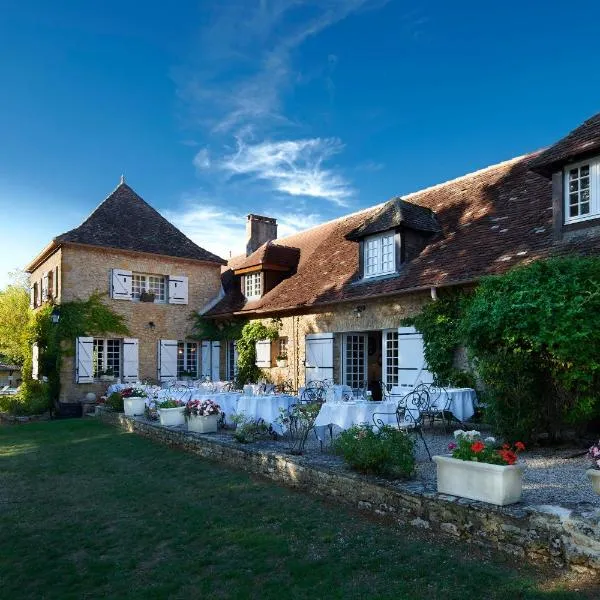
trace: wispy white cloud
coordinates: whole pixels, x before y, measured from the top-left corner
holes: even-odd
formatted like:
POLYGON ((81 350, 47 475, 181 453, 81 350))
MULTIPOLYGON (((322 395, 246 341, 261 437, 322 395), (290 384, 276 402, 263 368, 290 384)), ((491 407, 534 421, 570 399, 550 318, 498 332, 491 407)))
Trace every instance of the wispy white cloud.
MULTIPOLYGON (((245 251, 246 235, 245 230, 246 214, 233 211, 213 203, 209 204, 198 199, 190 202, 182 209, 163 211, 163 215, 195 242, 202 247, 226 259, 232 256, 241 254, 245 251)), ((318 214, 310 213, 277 211, 266 214, 278 220, 278 237, 284 237, 319 224, 323 220, 318 214)))
POLYGON ((245 175, 269 181, 275 190, 294 196, 304 196, 328 200, 343 207, 353 191, 344 177, 331 170, 324 168, 322 163, 342 150, 343 146, 339 140, 334 138, 326 139, 314 138, 276 142, 266 142, 255 144, 248 144, 239 138, 237 152, 224 158, 220 167, 232 175, 245 175))
POLYGON ((194 166, 199 169, 208 169, 211 165, 211 161, 208 149, 203 147, 195 156, 193 162, 194 166))

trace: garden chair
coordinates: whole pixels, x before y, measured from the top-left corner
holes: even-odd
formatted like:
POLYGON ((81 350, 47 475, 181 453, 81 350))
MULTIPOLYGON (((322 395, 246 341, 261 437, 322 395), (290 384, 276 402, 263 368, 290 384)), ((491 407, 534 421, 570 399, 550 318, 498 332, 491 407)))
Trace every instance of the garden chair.
POLYGON ((396 427, 400 430, 413 433, 421 439, 425 448, 430 461, 431 461, 431 455, 427 444, 424 438, 422 430, 425 417, 429 409, 429 394, 425 386, 418 386, 399 399, 395 413, 381 412, 377 412, 373 414, 373 421, 376 428, 380 429, 389 424, 381 418, 385 415, 390 416, 395 414, 396 422, 396 427))
POLYGON ((382 401, 385 402, 390 401, 391 398, 390 391, 387 386, 383 381, 380 381, 379 383, 381 390, 382 397, 382 401))
POLYGON ((433 426, 436 419, 441 420, 447 433, 452 419, 452 415, 450 411, 451 403, 451 399, 445 388, 434 383, 432 384, 420 384, 418 387, 426 390, 429 396, 429 406, 424 416, 429 422, 430 426, 433 426))

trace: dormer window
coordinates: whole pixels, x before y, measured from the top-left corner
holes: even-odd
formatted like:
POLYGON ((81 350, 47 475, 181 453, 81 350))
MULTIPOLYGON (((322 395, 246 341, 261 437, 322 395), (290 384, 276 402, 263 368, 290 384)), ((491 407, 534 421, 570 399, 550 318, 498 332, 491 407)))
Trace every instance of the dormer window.
POLYGON ((568 166, 565 170, 565 223, 573 223, 600 216, 600 196, 598 186, 600 174, 600 160, 588 161, 568 166))
POLYGON ((395 232, 388 232, 380 235, 366 237, 364 241, 364 275, 366 278, 394 273, 396 270, 395 245, 395 232))
POLYGON ((254 273, 245 274, 244 281, 245 298, 249 300, 252 299, 260 298, 262 294, 262 272, 256 272, 254 273))

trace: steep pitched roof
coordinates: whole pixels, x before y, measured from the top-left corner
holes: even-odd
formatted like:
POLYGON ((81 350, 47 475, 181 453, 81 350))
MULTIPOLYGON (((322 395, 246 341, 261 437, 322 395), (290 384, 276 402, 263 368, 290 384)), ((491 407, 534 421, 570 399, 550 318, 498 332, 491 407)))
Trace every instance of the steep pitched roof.
MULTIPOLYGON (((233 312, 275 312, 385 295, 403 293, 432 286, 452 285, 471 282, 485 275, 501 273, 516 265, 551 255, 554 251, 552 244, 552 213, 551 182, 530 170, 530 163, 538 155, 534 153, 507 161, 403 197, 407 201, 435 212, 441 231, 416 258, 405 264, 397 276, 375 280, 358 280, 358 244, 347 239, 347 235, 380 213, 382 205, 332 221, 272 243, 300 248, 300 260, 296 273, 282 282, 258 300, 245 304, 241 292, 234 290, 206 314, 212 315, 229 314, 233 312)), ((574 246, 561 246, 560 253, 578 249, 574 246)), ((240 258, 230 261, 229 267, 234 269, 240 258)), ((600 242, 594 241, 592 251, 597 252, 600 242)))
POLYGON ((267 242, 262 245, 254 252, 244 259, 241 259, 239 263, 236 263, 235 270, 238 270, 257 266, 274 265, 291 269, 297 266, 300 253, 300 249, 271 242, 267 242))
POLYGON ((376 213, 355 230, 346 235, 347 239, 356 241, 366 236, 382 232, 400 226, 401 224, 416 230, 431 233, 438 233, 441 229, 432 210, 404 200, 399 197, 389 201, 376 213))
POLYGON ((550 176, 555 169, 575 158, 600 151, 600 113, 598 113, 573 130, 566 136, 539 154, 535 159, 531 161, 531 169, 546 176, 550 176))
POLYGON ((147 203, 130 187, 122 182, 91 214, 80 226, 56 237, 53 241, 58 244, 68 242, 143 252, 154 254, 226 264, 226 261, 197 245, 147 203))

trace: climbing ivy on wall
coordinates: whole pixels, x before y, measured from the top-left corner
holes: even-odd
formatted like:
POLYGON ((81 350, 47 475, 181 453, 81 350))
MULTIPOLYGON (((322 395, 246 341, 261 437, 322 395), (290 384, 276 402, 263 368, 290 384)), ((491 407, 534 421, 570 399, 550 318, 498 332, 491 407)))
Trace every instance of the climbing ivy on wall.
POLYGON ((250 382, 255 382, 264 376, 260 368, 256 366, 256 342, 267 339, 274 340, 279 337, 279 330, 282 323, 278 320, 272 320, 268 326, 259 321, 252 322, 245 324, 237 341, 238 363, 238 370, 236 378, 236 384, 240 387, 250 382))
POLYGON ((57 401, 60 393, 60 369, 63 357, 74 354, 74 339, 81 336, 128 335, 129 331, 125 323, 124 317, 115 312, 103 303, 101 294, 95 293, 86 300, 71 301, 60 305, 60 318, 57 324, 52 324, 51 317, 54 306, 49 304, 34 313, 31 324, 24 367, 24 377, 31 380, 32 364, 32 345, 37 342, 39 349, 39 375, 47 377, 51 401, 57 401))
POLYGON ((242 319, 222 320, 218 320, 207 318, 196 313, 192 313, 190 317, 193 322, 193 335, 196 339, 205 340, 216 340, 220 341, 237 340, 241 337, 243 329, 247 322, 246 320, 242 319))

